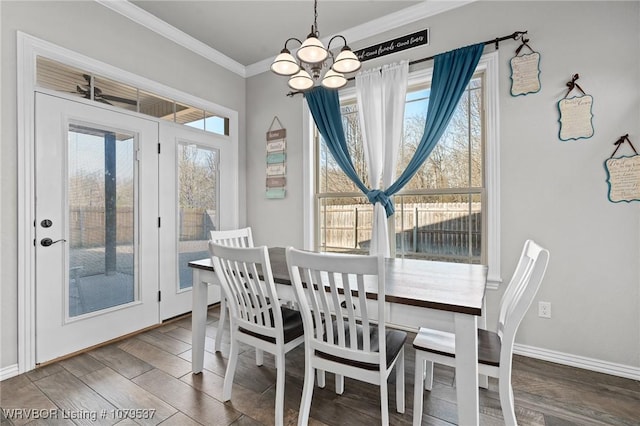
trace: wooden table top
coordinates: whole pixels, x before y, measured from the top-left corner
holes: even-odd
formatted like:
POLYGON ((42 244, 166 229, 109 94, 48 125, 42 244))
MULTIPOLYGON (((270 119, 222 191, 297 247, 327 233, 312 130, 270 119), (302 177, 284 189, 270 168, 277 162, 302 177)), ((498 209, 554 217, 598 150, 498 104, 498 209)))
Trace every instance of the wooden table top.
MULTIPOLYGON (((386 301, 388 302, 480 316, 481 316, 487 278, 487 267, 483 265, 394 258, 385 258, 386 301)), ((275 247, 269 249, 269 254, 274 281, 280 284, 291 285, 286 260, 284 248, 275 247)), ((189 266, 193 268, 213 271, 211 258, 189 262, 189 266)), ((366 294, 368 298, 375 299, 377 290, 373 289, 366 294)))

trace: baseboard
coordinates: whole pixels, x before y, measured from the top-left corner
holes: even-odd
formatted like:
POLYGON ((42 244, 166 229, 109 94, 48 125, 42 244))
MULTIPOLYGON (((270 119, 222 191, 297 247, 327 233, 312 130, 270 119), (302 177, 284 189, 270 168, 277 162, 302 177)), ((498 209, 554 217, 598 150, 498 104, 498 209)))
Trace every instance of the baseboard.
POLYGON ((520 355, 552 362, 560 364, 584 369, 608 374, 640 381, 640 368, 586 357, 570 354, 519 344, 514 344, 514 353, 520 355))
POLYGON ((0 381, 13 377, 19 374, 18 364, 14 364, 6 367, 0 368, 0 381))

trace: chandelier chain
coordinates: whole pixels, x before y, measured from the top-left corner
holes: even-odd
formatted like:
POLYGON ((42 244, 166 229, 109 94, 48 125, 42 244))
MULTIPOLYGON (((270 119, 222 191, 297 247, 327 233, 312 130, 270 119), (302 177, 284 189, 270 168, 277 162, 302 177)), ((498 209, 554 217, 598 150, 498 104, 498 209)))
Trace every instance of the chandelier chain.
POLYGON ((317 22, 318 13, 317 12, 317 0, 314 0, 314 27, 313 29, 314 33, 317 37, 319 36, 319 32, 317 22))

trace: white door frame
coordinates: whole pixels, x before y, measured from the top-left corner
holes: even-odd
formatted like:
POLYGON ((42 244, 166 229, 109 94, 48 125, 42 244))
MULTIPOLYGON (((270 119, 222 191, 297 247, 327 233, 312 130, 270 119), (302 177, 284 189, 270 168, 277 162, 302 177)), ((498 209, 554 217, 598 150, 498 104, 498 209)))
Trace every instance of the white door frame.
MULTIPOLYGON (((239 127, 237 111, 210 102, 115 67, 18 31, 17 36, 17 108, 18 228, 17 232, 18 258, 17 272, 18 314, 18 374, 35 369, 35 254, 34 243, 35 239, 34 168, 35 129, 34 104, 34 93, 36 89, 36 57, 41 56, 139 88, 173 100, 186 103, 229 118, 229 142, 233 148, 233 164, 238 164, 238 139, 239 127)), ((239 196, 236 190, 230 212, 235 227, 239 226, 239 196)), ((237 172, 233 184, 238 189, 239 183, 237 172)), ((150 117, 140 114, 142 118, 150 119, 150 117)))

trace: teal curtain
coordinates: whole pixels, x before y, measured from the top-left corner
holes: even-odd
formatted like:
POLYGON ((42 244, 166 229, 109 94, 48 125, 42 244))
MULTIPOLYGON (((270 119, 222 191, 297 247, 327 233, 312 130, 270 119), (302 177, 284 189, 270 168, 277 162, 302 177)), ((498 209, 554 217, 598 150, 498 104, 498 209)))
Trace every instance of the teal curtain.
POLYGON ((368 190, 357 174, 350 156, 343 129, 338 92, 335 90, 328 90, 321 86, 317 86, 304 95, 318 129, 325 141, 330 152, 342 170, 356 185, 362 192, 366 194, 368 190))
POLYGON ((320 86, 304 94, 317 127, 335 160, 345 173, 367 197, 372 204, 380 202, 385 209, 387 217, 391 216, 395 211, 391 197, 405 186, 419 169, 437 144, 447 127, 454 113, 458 103, 476 68, 483 51, 484 44, 481 43, 437 55, 434 60, 434 68, 424 133, 414 155, 406 168, 391 186, 385 190, 369 190, 362 182, 356 172, 349 154, 343 128, 337 91, 330 91, 320 86))

